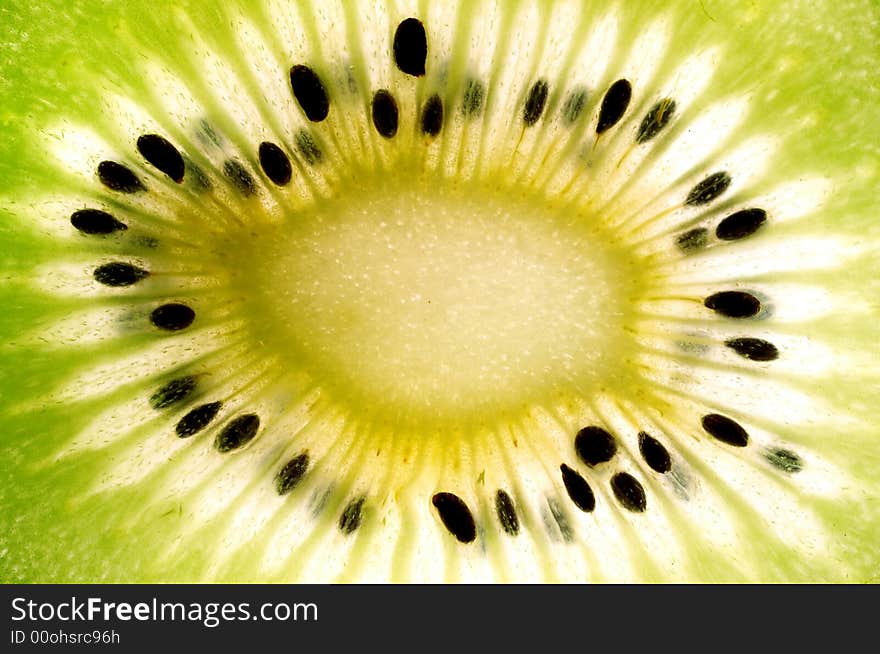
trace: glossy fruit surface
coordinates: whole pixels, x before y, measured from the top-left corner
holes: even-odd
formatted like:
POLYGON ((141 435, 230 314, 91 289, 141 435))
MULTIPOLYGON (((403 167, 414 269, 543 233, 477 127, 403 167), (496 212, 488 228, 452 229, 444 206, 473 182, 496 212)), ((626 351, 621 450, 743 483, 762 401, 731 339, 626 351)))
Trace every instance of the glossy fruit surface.
POLYGON ((874 414, 880 401, 877 187, 880 176, 878 9, 874 3, 790 3, 408 2, 38 2, 13 1, 0 8, 0 302, 0 460, 0 578, 4 581, 874 581, 880 564, 880 435, 874 414))

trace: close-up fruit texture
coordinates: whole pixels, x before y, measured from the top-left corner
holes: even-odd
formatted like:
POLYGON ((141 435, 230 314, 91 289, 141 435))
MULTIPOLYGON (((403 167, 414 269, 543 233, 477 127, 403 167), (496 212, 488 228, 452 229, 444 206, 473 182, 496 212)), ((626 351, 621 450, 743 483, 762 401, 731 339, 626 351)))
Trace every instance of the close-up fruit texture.
POLYGON ((877 2, 678 0, 668 2, 583 0, 172 0, 5 0, 0 8, 0 363, 0 579, 6 582, 876 582, 880 577, 880 210, 880 58, 877 2))

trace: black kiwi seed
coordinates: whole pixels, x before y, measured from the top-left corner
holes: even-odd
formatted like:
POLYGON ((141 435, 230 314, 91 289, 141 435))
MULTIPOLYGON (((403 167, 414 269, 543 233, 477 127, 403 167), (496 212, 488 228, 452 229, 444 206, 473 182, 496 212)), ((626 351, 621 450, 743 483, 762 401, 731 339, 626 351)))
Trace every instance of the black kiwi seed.
POLYGON ((671 458, 665 446, 652 436, 645 432, 640 432, 638 436, 639 448, 641 455, 652 470, 661 473, 667 473, 671 468, 671 458))
POLYGON ((462 499, 452 493, 446 492, 433 494, 432 503, 437 510, 440 518, 446 529, 462 543, 469 543, 474 541, 476 537, 476 526, 470 510, 462 499))
POLYGON ((643 119, 638 130, 636 138, 636 142, 640 144, 644 143, 654 138, 668 123, 671 119, 676 109, 676 103, 673 99, 667 98, 656 103, 648 112, 643 119))
POLYGON ((549 91, 549 87, 547 81, 543 79, 539 79, 532 86, 528 94, 523 110, 523 120, 526 126, 532 126, 538 121, 544 111, 549 91))
POLYGON ((244 414, 235 418, 226 425, 217 436, 215 440, 215 448, 221 453, 225 453, 242 447, 251 441, 256 435, 260 425, 260 418, 255 414, 244 414))
POLYGON ((519 521, 512 499, 508 493, 502 489, 496 491, 495 504, 496 513, 503 530, 508 534, 514 536, 519 533, 519 521))
POLYGON ((586 512, 592 512, 595 508, 595 497, 593 492, 587 481, 576 471, 564 464, 561 464, 560 468, 564 485, 571 499, 580 510, 586 512))
POLYGON ((583 462, 592 467, 600 463, 611 461, 617 450, 617 445, 615 437, 604 429, 597 426, 589 426, 580 430, 575 437, 575 448, 579 457, 583 462))
POLYGON ((704 306, 722 315, 733 318, 742 318, 751 317, 755 315, 760 311, 761 305, 759 300, 752 295, 748 293, 740 291, 722 291, 709 296, 704 300, 704 306))
POLYGON ((279 495, 283 495, 293 490, 301 481, 308 469, 309 463, 309 458, 308 454, 304 452, 293 458, 284 465, 275 477, 275 488, 279 495))
POLYGON ((362 510, 365 499, 363 496, 350 501, 341 515, 338 524, 339 530, 344 534, 351 534, 360 526, 362 518, 362 510))
POLYGON ((243 165, 242 163, 234 159, 227 159, 223 165, 223 171, 225 175, 243 197, 248 197, 253 196, 257 191, 256 183, 252 176, 243 165))
POLYGON ((763 362, 770 361, 777 359, 779 354, 777 347, 773 344, 767 341, 756 338, 743 337, 741 338, 735 338, 725 341, 725 345, 733 350, 738 354, 743 357, 750 360, 763 362))
POLYGON ((620 121, 627 109, 631 99, 632 93, 632 87, 629 81, 625 79, 621 79, 614 82, 606 92, 603 98, 600 110, 596 131, 597 134, 602 134, 620 121))
POLYGON ((292 175, 292 169, 290 161, 287 155, 280 147, 273 143, 269 142, 262 142, 258 149, 258 155, 261 167, 268 178, 275 184, 279 186, 285 186, 290 182, 292 175))
POLYGON ((396 64, 401 71, 412 76, 419 77, 424 75, 427 52, 427 39, 424 26, 417 18, 407 18, 400 23, 396 30, 393 42, 393 51, 396 64))
POLYGON ((216 401, 198 406, 190 411, 180 419, 175 428, 176 434, 181 438, 187 438, 197 433, 203 429, 215 418, 222 406, 222 402, 216 401))
POLYGON ((689 230, 679 235, 676 239, 676 244, 684 253, 691 253, 704 247, 708 241, 708 229, 700 227, 689 230))
POLYGON ((152 408, 156 410, 160 410, 181 402, 191 395, 195 390, 197 386, 197 379, 193 376, 185 376, 171 380, 152 394, 149 401, 152 408))
POLYGON ((185 171, 185 165, 182 155, 172 144, 160 135, 152 134, 147 134, 139 137, 137 141, 137 148, 143 157, 156 168, 177 183, 183 182, 185 171))
POLYGON ((563 122, 568 125, 572 125, 580 116, 586 104, 588 97, 588 92, 586 88, 580 87, 573 90, 568 96, 562 108, 562 114, 563 122))
POLYGON ((170 331, 176 331, 184 329, 190 326, 195 318, 195 313, 191 308, 186 305, 178 303, 167 303, 155 309, 151 312, 150 319, 151 323, 158 328, 170 331))
POLYGON ((709 175, 693 187, 689 193, 685 201, 685 205, 690 206, 699 206, 707 204, 714 200, 726 191, 731 183, 732 179, 728 173, 721 171, 709 175))
POLYGON ((735 421, 725 416, 718 414, 708 414, 703 416, 701 421, 703 429, 709 434, 721 442, 738 447, 743 447, 747 446, 749 439, 748 433, 735 421))
POLYGON ((329 111, 329 100, 326 89, 317 74, 310 67, 303 65, 294 65, 290 71, 290 79, 292 91, 297 101, 309 120, 313 122, 320 122, 327 118, 329 111))
POLYGON ((485 95, 485 90, 483 84, 477 80, 472 79, 467 81, 464 91, 461 108, 461 112, 466 118, 475 117, 481 112, 485 95))
POLYGON ((442 100, 438 94, 434 94, 428 98, 423 108, 421 116, 421 130, 423 134, 433 137, 439 134, 442 128, 444 114, 442 100))
POLYGON ((100 266, 94 270, 93 276, 96 281, 103 285, 115 287, 123 287, 132 285, 145 278, 150 275, 148 271, 129 263, 121 262, 111 262, 100 266))
POLYGON ((93 235, 103 235, 113 233, 113 232, 126 230, 127 226, 105 211, 94 209, 84 209, 76 211, 71 215, 70 222, 76 229, 84 234, 93 235))
POLYGON ((722 240, 736 240, 747 237, 757 231, 766 220, 767 215, 765 210, 757 208, 751 208, 738 211, 728 216, 722 220, 716 228, 716 236, 722 240))
POLYGON ((125 166, 116 162, 106 160, 99 163, 97 171, 99 179, 103 185, 112 190, 127 193, 134 193, 146 189, 135 173, 125 166))
POLYGON ((396 101, 389 91, 383 89, 375 92, 372 102, 372 120, 375 127, 379 134, 386 138, 391 138, 396 135, 398 127, 398 110, 396 101))
POLYGON ((795 453, 787 449, 777 448, 764 453, 765 458, 774 466, 784 472, 793 474, 803 469, 803 463, 800 457, 795 453))
POLYGON ((304 130, 300 130, 296 136, 296 141, 297 149, 309 165, 314 165, 318 163, 322 160, 323 155, 317 143, 310 133, 304 130))
POLYGON ((611 482, 611 487, 615 496, 622 506, 628 510, 634 512, 644 512, 646 509, 646 497, 644 489, 639 481, 627 472, 619 472, 612 477, 611 482))

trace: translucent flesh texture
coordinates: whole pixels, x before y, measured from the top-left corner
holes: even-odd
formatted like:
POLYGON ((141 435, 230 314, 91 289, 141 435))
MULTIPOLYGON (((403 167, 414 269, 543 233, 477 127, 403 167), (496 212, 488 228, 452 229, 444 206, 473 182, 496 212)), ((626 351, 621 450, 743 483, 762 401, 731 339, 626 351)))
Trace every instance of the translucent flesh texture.
POLYGON ((880 436, 874 418, 880 378, 877 338, 880 232, 876 219, 880 126, 878 119, 877 8, 871 3, 717 3, 485 2, 298 2, 163 3, 16 2, 0 8, 2 124, 0 147, 1 402, 0 578, 4 581, 469 581, 874 581, 880 568, 880 436), (215 190, 201 194, 189 175, 179 187, 141 157, 134 144, 143 133, 162 133, 212 180, 215 190), (326 122, 310 124, 291 94, 288 72, 295 63, 313 66, 328 88, 332 106, 326 122), (429 38, 425 77, 406 76, 393 63, 394 28, 408 16, 423 20, 429 38), (458 494, 475 517, 476 542, 462 544, 447 531, 430 499, 438 491, 458 494), (608 429, 619 443, 613 460, 590 468, 577 457, 574 434, 589 424, 608 429), (747 290, 762 300, 763 312, 745 321, 722 317, 702 305, 710 293, 747 290), (108 210, 129 225, 124 234, 93 239, 71 228, 70 213, 86 207, 108 210), (767 210, 767 223, 749 238, 728 242, 713 237, 720 219, 751 206, 767 210), (94 170, 105 158, 129 165, 149 191, 126 196, 101 187, 94 170), (632 100, 619 123, 595 137, 602 96, 615 79, 632 84, 632 100), (171 334, 150 327, 149 310, 166 301, 187 301, 198 315, 192 327, 171 334), (293 160, 293 182, 277 188, 261 172, 257 149, 265 139, 279 144, 293 160), (148 401, 157 388, 184 373, 198 377, 198 399, 157 412, 148 401), (259 414, 257 437, 239 451, 218 453, 214 438, 236 415, 259 414), (378 89, 389 89, 401 110, 395 138, 381 138, 371 122, 370 100, 378 89), (112 261, 132 262, 154 274, 129 288, 96 284, 93 268, 112 261), (174 427, 188 410, 212 399, 224 405, 214 423, 189 439, 177 438, 174 427), (709 413, 730 416, 748 431, 750 444, 739 449, 711 437, 700 422, 709 413), (672 120, 648 143, 635 142, 642 118, 665 97, 676 100, 672 120), (579 472, 595 492, 595 510, 585 514, 570 498, 559 470, 562 463, 579 472), (766 339, 781 353, 773 362, 748 361, 723 343, 743 336, 766 339), (642 514, 625 509, 611 480, 622 471, 641 482, 648 506, 642 514), (731 175, 730 188, 705 206, 684 201, 701 180, 721 170, 731 175), (294 491, 279 496, 274 477, 287 461, 306 451, 310 468, 294 491), (433 139, 419 132, 419 111, 433 92, 444 100, 443 130, 433 139), (660 474, 641 456, 639 431, 655 436, 670 452, 672 469, 660 474), (522 120, 531 87, 541 78, 549 85, 546 106, 534 126, 522 120), (257 192, 245 198, 223 174, 230 158, 250 171, 257 192), (521 529, 508 535, 495 509, 498 488, 511 496, 521 529), (481 112, 468 118, 459 108, 473 79, 483 88, 481 112), (570 125, 562 118, 570 92, 587 91, 581 115, 570 125), (298 139, 306 129, 323 154, 310 165, 298 139), (705 245, 682 250, 679 235, 706 227, 705 245), (363 506, 360 524, 348 534, 339 521, 351 506, 363 506), (780 451, 796 453, 800 470, 769 463, 780 451))

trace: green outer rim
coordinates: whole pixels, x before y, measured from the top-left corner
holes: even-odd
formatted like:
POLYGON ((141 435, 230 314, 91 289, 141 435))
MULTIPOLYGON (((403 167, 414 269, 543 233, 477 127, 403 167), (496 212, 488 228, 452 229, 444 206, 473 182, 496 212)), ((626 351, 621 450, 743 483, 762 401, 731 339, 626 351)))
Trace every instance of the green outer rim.
MULTIPOLYGON (((871 421, 874 408, 880 405, 879 357, 875 331, 880 293, 880 225, 876 219, 876 195, 880 173, 880 52, 876 48, 880 10, 874 1, 765 3, 708 1, 668 3, 692 27, 695 41, 732 38, 738 45, 727 53, 742 61, 725 61, 721 72, 733 89, 742 70, 759 70, 763 78, 754 82, 759 114, 767 118, 760 128, 792 129, 805 110, 815 117, 817 127, 799 129, 787 145, 792 167, 825 171, 838 185, 834 206, 811 226, 818 232, 859 237, 867 249, 852 273, 838 275, 840 285, 866 300, 867 311, 829 320, 820 326, 825 333, 846 341, 868 361, 864 370, 843 370, 827 384, 827 395, 845 406, 852 397, 860 400, 851 412, 869 426, 827 436, 836 446, 827 456, 858 479, 865 502, 860 510, 843 510, 833 502, 819 503, 818 510, 836 526, 839 550, 852 562, 858 578, 789 578, 794 581, 875 581, 879 567, 875 545, 880 529, 880 479, 880 436, 871 421)), ((0 390, 0 461, 0 582, 149 581, 198 579, 204 557, 192 551, 171 574, 149 569, 150 555, 175 528, 173 514, 135 535, 117 525, 116 514, 139 499, 135 490, 120 491, 111 502, 101 496, 72 505, 64 489, 88 481, 101 466, 98 457, 82 456, 60 467, 38 468, 30 464, 56 449, 83 423, 83 410, 51 405, 30 415, 15 415, 7 408, 51 385, 58 373, 86 357, 70 350, 48 352, 2 349, 0 390)), ((192 11, 195 16, 210 15, 213 3, 146 0, 109 3, 104 0, 7 0, 0 12, 0 186, 4 198, 35 191, 49 171, 32 135, 61 114, 87 119, 98 102, 94 89, 82 86, 83 71, 106 70, 119 75, 134 74, 118 56, 123 21, 153 25, 167 12, 192 11)), ((23 272, 65 251, 64 247, 21 226, 10 209, 0 209, 0 341, 7 342, 48 318, 66 313, 66 304, 37 294, 22 282, 23 272)))

